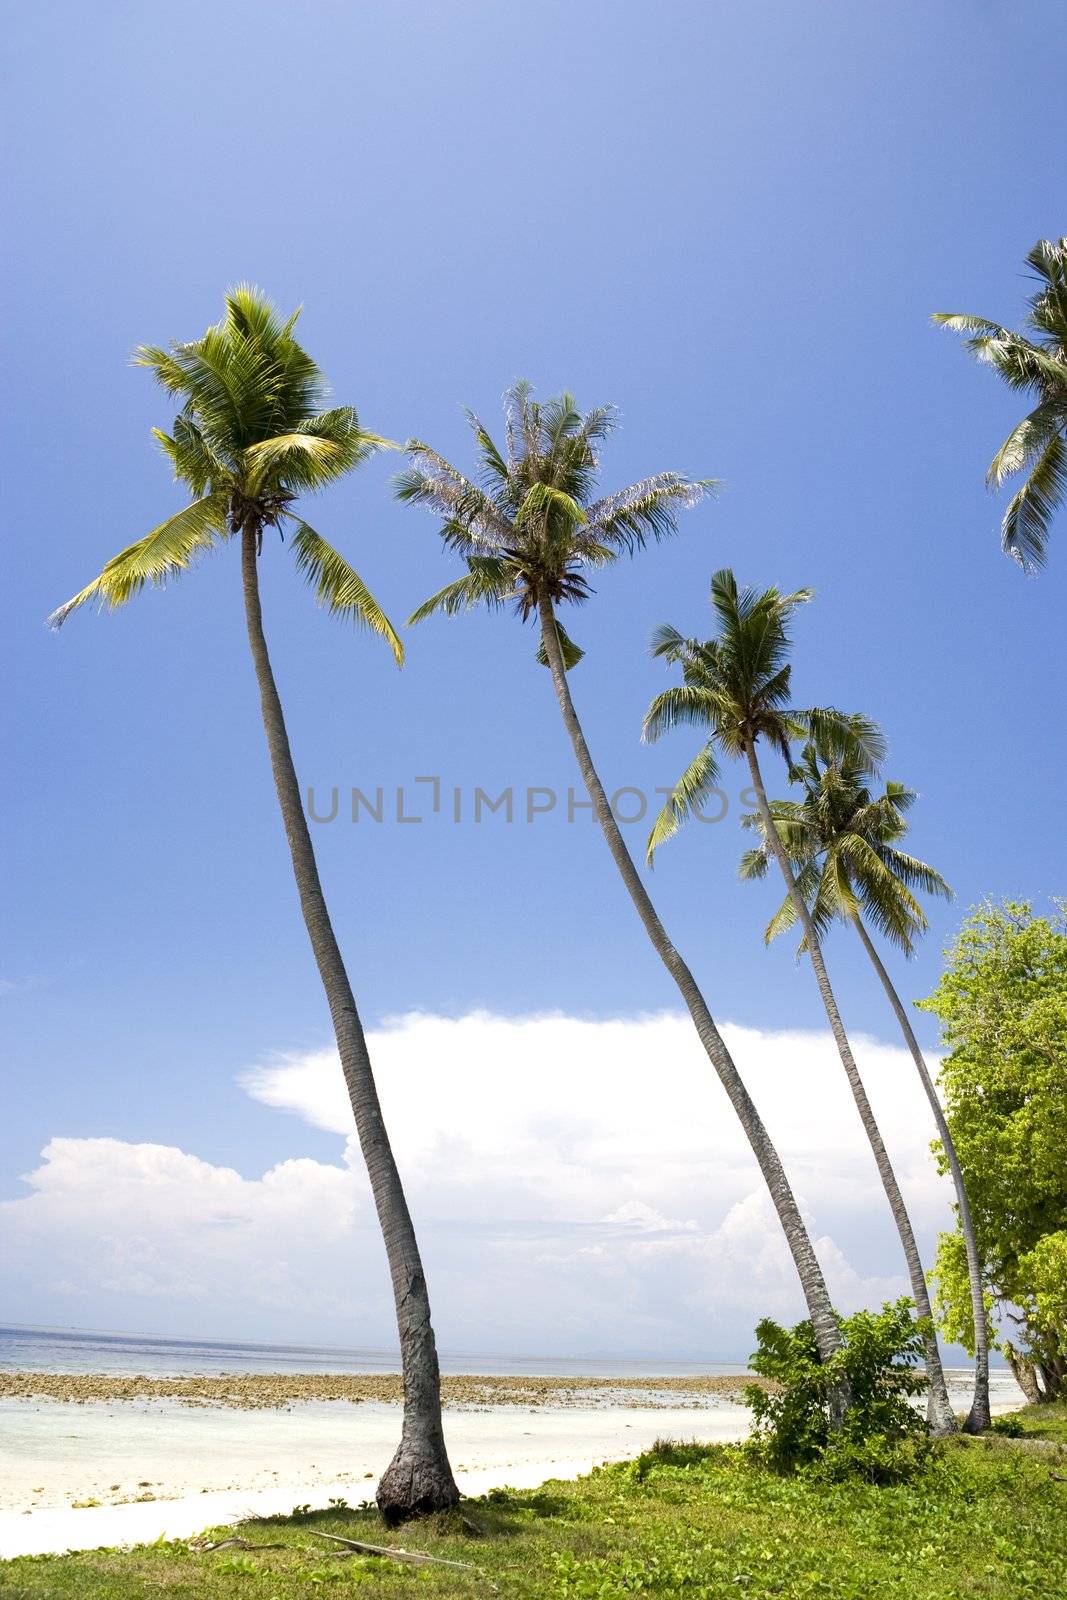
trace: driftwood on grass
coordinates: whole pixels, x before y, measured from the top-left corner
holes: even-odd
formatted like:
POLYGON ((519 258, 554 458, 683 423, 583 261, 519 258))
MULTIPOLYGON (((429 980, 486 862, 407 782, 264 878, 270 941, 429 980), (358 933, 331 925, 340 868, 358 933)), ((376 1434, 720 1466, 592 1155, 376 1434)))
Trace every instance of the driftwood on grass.
POLYGON ((421 1552, 410 1552, 402 1549, 378 1546, 373 1544, 353 1540, 311 1529, 306 1529, 315 1537, 322 1538, 345 1547, 348 1552, 389 1559, 401 1562, 419 1565, 426 1564, 437 1564, 452 1568, 474 1570, 472 1564, 448 1559, 421 1552))

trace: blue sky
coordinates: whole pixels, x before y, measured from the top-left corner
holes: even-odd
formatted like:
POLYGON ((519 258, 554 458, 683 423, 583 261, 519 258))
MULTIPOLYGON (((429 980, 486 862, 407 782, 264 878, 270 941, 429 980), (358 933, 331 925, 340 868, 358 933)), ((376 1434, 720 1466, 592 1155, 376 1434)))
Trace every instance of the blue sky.
MULTIPOLYGON (((725 480, 722 498, 687 515, 679 539, 607 574, 575 629, 588 651, 573 688, 608 786, 669 784, 694 747, 682 734, 649 751, 636 739, 643 708, 665 679, 645 650, 655 622, 704 629, 710 571, 730 563, 742 581, 818 590, 796 628, 797 695, 863 709, 885 724, 891 773, 922 791, 912 840, 958 890, 901 985, 910 997, 930 990, 944 940, 968 904, 987 894, 1041 897, 1061 890, 1067 530, 1059 530, 1048 573, 1029 582, 1001 556, 983 469, 1019 404, 927 319, 938 308, 1020 319, 1029 245, 1064 230, 1062 8, 1052 4, 533 3, 187 3, 178 8, 43 1, 8 17, 6 326, 9 560, 4 592, 7 669, 5 1051, 15 1089, 3 1123, 1 1195, 13 1199, 51 1137, 164 1143, 249 1175, 294 1155, 334 1160, 337 1135, 248 1098, 237 1076, 277 1053, 321 1050, 328 1020, 297 915, 258 724, 233 550, 116 616, 78 615, 58 639, 41 626, 47 612, 180 502, 148 430, 169 420, 167 402, 127 360, 135 343, 193 337, 218 315, 224 287, 247 278, 304 312, 302 338, 370 428, 429 439, 461 464, 470 458, 461 407, 497 420, 501 393, 516 376, 620 408, 621 427, 603 460, 607 488, 668 466, 725 480)), ((413 1011, 615 1018, 676 1004, 588 822, 452 824, 446 814, 412 826, 334 823, 315 833, 335 921, 367 1022, 413 1011)), ((302 781, 393 790, 423 773, 465 790, 576 782, 533 635, 508 616, 430 623, 409 638, 408 668, 318 614, 283 549, 268 548, 263 572, 266 618, 302 781)), ((739 885, 734 814, 665 850, 652 881, 663 916, 721 1017, 755 1030, 821 1026, 809 974, 760 942, 774 888, 739 885)), ((323 497, 313 520, 341 546, 397 621, 452 574, 427 515, 392 503, 385 457, 323 497)), ((880 992, 839 934, 830 946, 846 1018, 869 1035, 892 1038, 880 992)), ((63 1310, 44 1274, 7 1308, 25 1320, 116 1321, 116 1300, 63 1310)))

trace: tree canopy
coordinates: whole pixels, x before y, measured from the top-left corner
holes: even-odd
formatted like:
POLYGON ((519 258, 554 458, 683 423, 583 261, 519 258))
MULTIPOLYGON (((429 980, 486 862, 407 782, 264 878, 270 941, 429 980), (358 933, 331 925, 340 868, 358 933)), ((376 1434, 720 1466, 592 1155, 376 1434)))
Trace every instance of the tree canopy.
MULTIPOLYGON (((1049 916, 1038 916, 1027 902, 982 905, 966 922, 948 952, 947 967, 934 993, 920 1005, 939 1017, 948 1050, 941 1077, 949 1125, 967 1181, 986 1289, 1007 1337, 1002 1345, 1025 1385, 1037 1388, 1033 1398, 1050 1398, 1060 1390, 1067 1367, 1067 1141, 1062 1137, 1067 1115, 1067 910, 1058 904, 1049 916)), ((958 1231, 942 1235, 936 1267, 938 1311, 946 1334, 970 1347, 973 1330, 961 1236, 958 1231)))

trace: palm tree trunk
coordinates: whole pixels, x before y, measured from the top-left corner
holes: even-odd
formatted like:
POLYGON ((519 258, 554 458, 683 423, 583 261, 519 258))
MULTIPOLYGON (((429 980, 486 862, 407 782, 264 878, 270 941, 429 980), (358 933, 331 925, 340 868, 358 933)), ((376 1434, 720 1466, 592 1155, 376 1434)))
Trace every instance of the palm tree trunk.
POLYGON ((790 899, 802 927, 825 1012, 890 1205, 905 1254, 914 1302, 920 1318, 928 1319, 925 1343, 930 1422, 935 1435, 954 1433, 956 1426, 935 1336, 927 1284, 908 1212, 862 1081, 841 1018, 822 955, 821 946, 807 906, 797 886, 792 867, 772 817, 755 749, 750 743, 746 752, 749 769, 766 840, 780 867, 790 899))
POLYGON ((852 920, 888 998, 916 1067, 930 1106, 953 1181, 968 1265, 975 1339, 975 1390, 972 1405, 964 1426, 964 1432, 979 1433, 991 1427, 989 1385, 988 1330, 980 1264, 973 1221, 963 1174, 941 1102, 907 1014, 893 983, 860 917, 856 915, 852 920))
POLYGON ((377 1503, 387 1524, 454 1505, 460 1499, 447 1456, 442 1426, 439 1371, 427 1288, 413 1225, 382 1113, 362 1025, 326 906, 263 629, 257 566, 257 530, 246 525, 241 532, 243 589, 248 636, 260 694, 262 715, 276 788, 305 925, 329 1005, 344 1076, 388 1258, 400 1340, 404 1386, 404 1412, 401 1442, 377 1489, 377 1503))
MULTIPOLYGON (((543 597, 539 604, 542 638, 564 723, 600 827, 625 886, 653 946, 680 991, 701 1042, 740 1121, 766 1183, 799 1276, 821 1358, 826 1362, 842 1345, 841 1334, 819 1264, 780 1159, 691 972, 671 942, 634 865, 589 752, 571 696, 551 602, 543 597)), ((846 1397, 842 1393, 833 1398, 838 1417, 843 1411, 846 1397)))

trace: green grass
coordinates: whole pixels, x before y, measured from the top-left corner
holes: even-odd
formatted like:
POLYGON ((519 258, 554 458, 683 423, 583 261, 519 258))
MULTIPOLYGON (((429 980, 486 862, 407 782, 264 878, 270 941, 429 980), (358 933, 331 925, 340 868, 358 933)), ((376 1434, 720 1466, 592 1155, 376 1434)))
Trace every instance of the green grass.
MULTIPOLYGON (((439 1596, 478 1600, 494 1594, 540 1600, 627 1600, 635 1594, 701 1600, 747 1597, 931 1600, 1062 1596, 1067 1546, 1067 1446, 1035 1450, 1002 1437, 949 1445, 927 1475, 908 1487, 823 1486, 803 1477, 778 1478, 747 1463, 737 1447, 663 1446, 628 1464, 601 1469, 576 1482, 551 1482, 535 1492, 498 1492, 463 1504, 463 1512, 386 1535, 374 1511, 341 1508, 256 1521, 216 1536, 239 1535, 258 1545, 283 1541, 283 1548, 192 1552, 183 1542, 59 1557, 25 1558, 0 1565, 0 1593, 8 1600, 133 1600, 162 1596, 204 1600, 290 1600, 322 1592, 385 1600, 439 1596), (469 1572, 336 1555, 315 1533, 324 1531, 376 1543, 402 1546, 473 1564, 469 1572)), ((1019 1414, 1028 1436, 1067 1439, 1067 1409, 1019 1414)))
POLYGON ((1027 1440, 1043 1440, 1067 1447, 1067 1401, 1060 1401, 1053 1404, 1025 1407, 1021 1410, 1004 1417, 994 1419, 994 1430, 998 1435, 1021 1438, 1027 1440))

